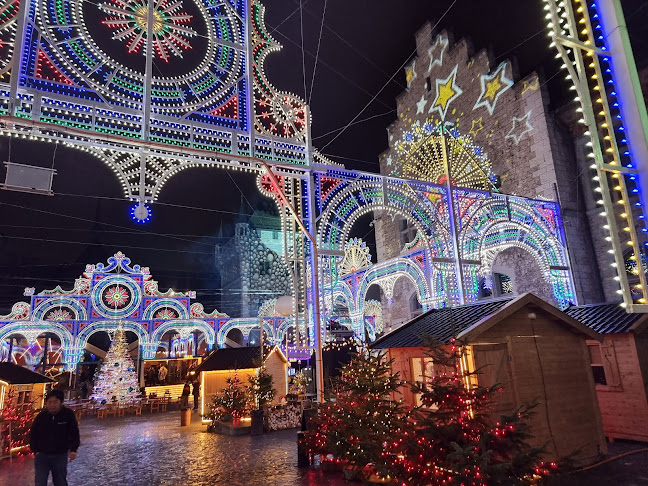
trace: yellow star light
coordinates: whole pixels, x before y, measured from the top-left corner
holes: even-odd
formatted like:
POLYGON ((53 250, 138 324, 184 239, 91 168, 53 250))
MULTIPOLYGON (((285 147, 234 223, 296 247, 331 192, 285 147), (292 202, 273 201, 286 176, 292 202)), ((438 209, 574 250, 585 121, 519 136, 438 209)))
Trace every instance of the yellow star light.
POLYGON ((485 92, 484 98, 489 98, 492 102, 500 89, 502 88, 502 84, 500 81, 499 77, 494 78, 494 79, 487 83, 486 94, 485 92))
POLYGON ((470 130, 468 133, 474 138, 477 134, 480 131, 484 128, 483 121, 483 116, 477 119, 472 121, 472 125, 470 130))
POLYGON ((487 109, 490 115, 492 115, 495 109, 499 96, 513 86, 514 81, 506 77, 507 62, 502 62, 498 67, 493 74, 485 74, 480 77, 482 91, 476 103, 473 108, 473 110, 483 106, 487 109))
POLYGON ((438 111, 443 121, 445 119, 447 111, 451 102, 463 92, 455 83, 458 66, 457 64, 446 79, 437 79, 436 82, 437 95, 428 112, 438 111))
POLYGON ((454 80, 449 78, 446 83, 439 86, 439 94, 434 102, 434 106, 440 106, 444 112, 447 108, 448 104, 456 92, 454 90, 452 86, 454 80))

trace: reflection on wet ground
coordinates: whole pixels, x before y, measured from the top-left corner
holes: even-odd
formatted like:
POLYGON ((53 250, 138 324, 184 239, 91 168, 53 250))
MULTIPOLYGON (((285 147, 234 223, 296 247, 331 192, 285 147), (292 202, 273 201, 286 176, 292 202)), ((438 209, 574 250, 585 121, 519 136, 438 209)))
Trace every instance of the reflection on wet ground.
MULTIPOLYGON (((69 467, 69 486, 209 486, 213 485, 240 486, 339 486, 353 484, 344 482, 341 473, 323 475, 319 470, 296 468, 296 430, 276 432, 257 437, 245 436, 233 437, 207 433, 205 426, 195 423, 189 427, 180 427, 180 412, 168 412, 158 414, 133 417, 119 417, 99 420, 93 417, 84 417, 81 424, 82 445, 77 459, 69 467)), ((640 453, 622 457, 596 468, 550 481, 551 486, 600 486, 614 484, 626 486, 648 485, 648 452, 644 450, 640 453)), ((0 461, 0 486, 33 486, 33 456, 24 456, 13 460, 13 465, 7 460, 0 461)), ((646 444, 618 441, 609 445, 609 456, 616 456, 629 451, 643 448, 646 444)), ((192 419, 197 422, 198 417, 195 413, 192 419)))
MULTIPOLYGON (((257 437, 245 436, 233 437, 207 433, 205 427, 195 423, 188 427, 180 427, 180 412, 167 412, 153 415, 104 419, 99 420, 93 417, 83 417, 81 424, 81 446, 77 460, 70 464, 68 476, 70 486, 109 486, 134 485, 143 486, 202 485, 260 486, 277 485, 290 486, 339 485, 346 484, 341 477, 324 477, 317 471, 296 468, 296 430, 276 432, 257 437)), ((0 464, 0 486, 33 486, 33 455, 14 459, 12 466, 7 459, 0 464)), ((198 421, 195 413, 191 419, 198 421)))

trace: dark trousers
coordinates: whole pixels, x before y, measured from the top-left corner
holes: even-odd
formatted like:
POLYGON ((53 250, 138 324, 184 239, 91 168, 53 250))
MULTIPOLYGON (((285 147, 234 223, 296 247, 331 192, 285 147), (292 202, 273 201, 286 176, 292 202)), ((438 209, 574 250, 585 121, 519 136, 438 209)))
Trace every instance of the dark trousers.
POLYGON ((67 471, 68 453, 56 454, 37 453, 35 456, 35 486, 47 486, 47 482, 50 471, 51 471, 54 486, 67 486, 67 471))
POLYGON ((199 402, 199 397, 198 395, 194 395, 194 410, 198 410, 199 402))

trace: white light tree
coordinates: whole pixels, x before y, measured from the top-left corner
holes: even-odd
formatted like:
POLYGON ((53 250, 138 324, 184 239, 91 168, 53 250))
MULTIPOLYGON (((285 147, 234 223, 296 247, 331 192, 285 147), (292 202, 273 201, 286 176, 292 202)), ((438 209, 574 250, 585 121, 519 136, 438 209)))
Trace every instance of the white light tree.
POLYGON ((96 400, 103 404, 113 402, 125 402, 137 398, 139 391, 138 379, 135 370, 135 366, 128 352, 128 345, 123 327, 120 323, 115 333, 109 349, 100 368, 95 375, 94 388, 91 398, 96 400))

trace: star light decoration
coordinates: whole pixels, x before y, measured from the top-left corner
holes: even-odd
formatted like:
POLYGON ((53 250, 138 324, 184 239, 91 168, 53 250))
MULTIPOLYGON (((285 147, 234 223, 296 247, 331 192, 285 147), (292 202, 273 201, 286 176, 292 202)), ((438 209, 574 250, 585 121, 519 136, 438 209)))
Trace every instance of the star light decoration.
POLYGON ((424 110, 427 103, 427 99, 426 99, 425 95, 422 95, 420 99, 416 104, 417 108, 417 114, 420 114, 424 113, 424 110))
POLYGON ((430 113, 437 111, 442 121, 445 120, 448 109, 451 103, 464 92, 456 83, 456 78, 458 67, 456 64, 454 68, 448 77, 444 79, 436 79, 436 96, 429 110, 430 113))
MULTIPOLYGON (((197 35, 196 31, 187 25, 192 19, 192 15, 182 11, 182 2, 171 0, 154 0, 153 9, 153 38, 152 42, 158 57, 166 62, 170 61, 170 55, 182 58, 182 50, 192 49, 188 39, 197 35)), ((110 2, 100 4, 99 9, 111 16, 103 20, 103 24, 115 31, 112 39, 127 42, 128 53, 138 52, 147 40, 150 9, 148 0, 110 0, 110 2)), ((145 48, 141 52, 145 54, 145 48)))
POLYGON ((483 106, 486 107, 491 116, 495 109, 498 100, 501 95, 513 86, 514 81, 506 77, 506 72, 507 62, 502 62, 498 67, 493 74, 485 74, 480 77, 480 81, 482 90, 473 110, 483 106))
POLYGON ((437 36, 435 43, 428 49, 428 55, 430 60, 427 72, 429 74, 435 66, 442 66, 444 53, 448 46, 449 42, 447 38, 441 36, 437 36))
POLYGON ((530 118, 532 110, 529 110, 524 116, 520 117, 514 116, 511 130, 507 134, 505 138, 507 139, 512 138, 517 146, 524 135, 532 131, 534 128, 530 122, 530 118))

